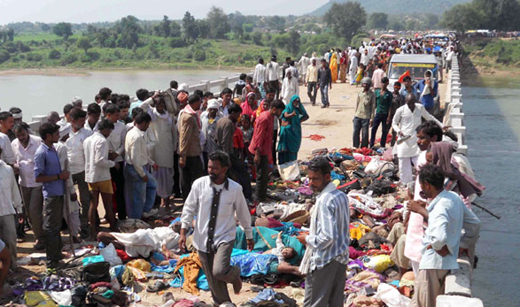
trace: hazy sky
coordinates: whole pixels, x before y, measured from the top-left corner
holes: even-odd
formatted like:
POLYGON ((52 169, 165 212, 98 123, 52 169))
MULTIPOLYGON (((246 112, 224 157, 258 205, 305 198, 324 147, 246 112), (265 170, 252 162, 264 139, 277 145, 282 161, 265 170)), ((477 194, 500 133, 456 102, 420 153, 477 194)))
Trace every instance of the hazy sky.
POLYGON ((161 19, 164 14, 173 19, 181 19, 185 11, 189 11, 197 18, 204 17, 212 5, 223 8, 226 13, 238 11, 246 15, 300 15, 310 12, 328 1, 326 0, 266 0, 260 1, 226 0, 98 0, 0 0, 0 24, 3 25, 12 22, 19 22, 24 21, 53 23, 63 21, 75 23, 105 21, 114 21, 128 15, 133 15, 140 19, 161 19))

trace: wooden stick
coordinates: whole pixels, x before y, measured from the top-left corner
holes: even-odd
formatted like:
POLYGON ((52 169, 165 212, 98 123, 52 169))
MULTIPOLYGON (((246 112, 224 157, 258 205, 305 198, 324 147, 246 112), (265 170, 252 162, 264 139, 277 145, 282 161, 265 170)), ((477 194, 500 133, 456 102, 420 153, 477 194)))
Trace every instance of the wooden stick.
POLYGON ((501 216, 500 216, 496 214, 495 214, 489 210, 482 206, 477 204, 477 203, 472 202, 472 206, 473 205, 481 209, 489 214, 494 217, 498 219, 501 219, 501 216))

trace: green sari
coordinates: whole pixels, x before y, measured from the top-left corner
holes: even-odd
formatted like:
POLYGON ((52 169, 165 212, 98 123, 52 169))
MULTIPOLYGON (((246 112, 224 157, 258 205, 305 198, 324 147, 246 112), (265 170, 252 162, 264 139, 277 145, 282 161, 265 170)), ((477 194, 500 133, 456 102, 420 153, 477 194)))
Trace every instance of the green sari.
POLYGON ((294 107, 293 101, 301 98, 297 95, 293 95, 282 114, 281 120, 289 124, 285 126, 281 125, 280 136, 277 150, 279 153, 279 164, 283 164, 289 162, 297 160, 297 155, 301 145, 302 137, 301 119, 309 116, 300 100, 298 107, 294 107), (284 114, 290 114, 296 112, 297 115, 287 119, 284 114))

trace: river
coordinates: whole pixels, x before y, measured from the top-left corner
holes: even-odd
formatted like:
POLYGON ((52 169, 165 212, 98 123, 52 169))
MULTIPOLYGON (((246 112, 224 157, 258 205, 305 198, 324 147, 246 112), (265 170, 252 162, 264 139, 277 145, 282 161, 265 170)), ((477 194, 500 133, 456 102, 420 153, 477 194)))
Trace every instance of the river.
POLYGON ((114 93, 125 94, 135 96, 136 89, 143 88, 150 90, 167 89, 171 80, 177 80, 180 84, 185 83, 191 85, 199 84, 202 80, 210 81, 233 76, 240 72, 235 71, 215 70, 166 70, 152 71, 127 70, 123 71, 95 71, 77 74, 65 75, 0 75, 0 107, 4 110, 8 110, 11 106, 16 106, 22 109, 25 121, 30 121, 33 115, 44 115, 53 110, 62 113, 63 106, 71 101, 74 96, 80 96, 83 100, 84 106, 94 101, 94 97, 102 87, 110 87, 114 93))
POLYGON ((520 281, 518 266, 520 262, 520 192, 519 174, 520 156, 520 110, 518 98, 520 94, 520 78, 513 79, 485 78, 480 82, 463 82, 462 92, 463 96, 467 142, 469 150, 468 156, 478 178, 487 188, 482 198, 476 201, 502 217, 498 220, 479 209, 474 209, 482 222, 480 237, 477 247, 477 254, 479 258, 478 267, 474 273, 472 293, 483 300, 485 306, 520 306, 518 292, 520 281))

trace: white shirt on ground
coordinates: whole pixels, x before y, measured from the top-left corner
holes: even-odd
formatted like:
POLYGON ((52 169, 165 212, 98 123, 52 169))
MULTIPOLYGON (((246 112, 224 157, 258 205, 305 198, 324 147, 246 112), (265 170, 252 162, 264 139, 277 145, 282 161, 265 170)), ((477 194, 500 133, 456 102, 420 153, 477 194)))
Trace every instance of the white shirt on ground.
POLYGON ((97 130, 93 135, 86 139, 84 143, 86 165, 85 163, 85 181, 88 183, 92 183, 104 181, 111 179, 110 168, 115 166, 115 162, 108 159, 108 155, 109 147, 107 139, 97 130))
POLYGON ((25 149, 18 139, 13 140, 11 144, 16 160, 15 164, 19 169, 19 182, 22 187, 34 188, 35 187, 41 187, 43 183, 38 183, 35 181, 34 164, 34 157, 37 149, 42 142, 41 138, 33 135, 29 135, 29 141, 27 146, 25 149))
MULTIPOLYGON (((252 239, 251 216, 240 185, 231 179, 227 179, 227 183, 223 184, 221 189, 220 200, 213 242, 215 246, 235 240, 236 234, 236 224, 235 215, 243 228, 247 239, 252 239)), ((205 176, 198 179, 193 183, 191 191, 184 205, 181 219, 182 229, 189 229, 192 224, 193 218, 197 216, 193 240, 193 244, 196 250, 203 252, 207 252, 207 245, 208 231, 211 212, 211 206, 213 198, 213 187, 215 187, 218 191, 219 187, 213 184, 209 176, 205 176)))

